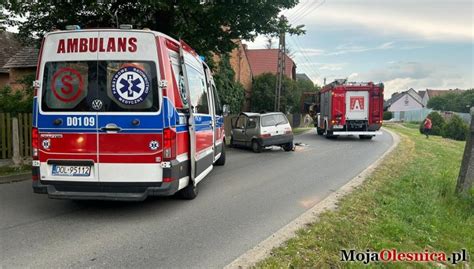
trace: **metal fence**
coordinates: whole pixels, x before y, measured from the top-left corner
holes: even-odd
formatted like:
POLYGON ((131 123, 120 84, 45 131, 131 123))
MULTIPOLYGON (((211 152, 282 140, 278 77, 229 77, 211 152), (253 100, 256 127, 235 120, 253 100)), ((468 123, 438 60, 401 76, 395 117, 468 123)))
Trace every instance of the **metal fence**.
MULTIPOLYGON (((419 122, 423 121, 429 113, 433 112, 434 110, 426 108, 423 108, 425 109, 406 111, 399 111, 393 112, 393 120, 398 121, 403 121, 408 122, 412 121, 419 122)), ((436 111, 439 113, 447 120, 454 114, 458 115, 459 116, 468 124, 470 124, 471 119, 471 115, 468 113, 448 112, 440 111, 436 111)))

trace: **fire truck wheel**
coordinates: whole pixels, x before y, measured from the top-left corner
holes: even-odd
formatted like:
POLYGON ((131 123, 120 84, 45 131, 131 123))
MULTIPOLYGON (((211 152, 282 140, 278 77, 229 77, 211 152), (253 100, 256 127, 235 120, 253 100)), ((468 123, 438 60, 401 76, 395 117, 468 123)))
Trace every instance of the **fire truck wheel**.
POLYGON ((198 193, 198 191, 197 186, 194 186, 193 182, 190 181, 188 185, 186 187, 179 191, 178 195, 179 193, 180 198, 187 200, 192 200, 197 197, 198 193))
POLYGON ((369 135, 360 135, 359 138, 361 139, 365 139, 369 140, 373 138, 373 136, 369 135))
POLYGON ((257 140, 253 140, 251 145, 253 152, 258 153, 260 153, 262 149, 262 147, 258 141, 257 140))
POLYGON ((317 134, 319 135, 323 135, 324 133, 324 129, 323 129, 316 127, 317 134))
POLYGON ((226 159, 225 146, 222 146, 221 155, 219 159, 215 162, 216 165, 221 166, 225 165, 226 159))
POLYGON ((324 136, 328 139, 334 139, 338 137, 337 135, 333 135, 333 132, 331 131, 327 131, 326 135, 324 136))

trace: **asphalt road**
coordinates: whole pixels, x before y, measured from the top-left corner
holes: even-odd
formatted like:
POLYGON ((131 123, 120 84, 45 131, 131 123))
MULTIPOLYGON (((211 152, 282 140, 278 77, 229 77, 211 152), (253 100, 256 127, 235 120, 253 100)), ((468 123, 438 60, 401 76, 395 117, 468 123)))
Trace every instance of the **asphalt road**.
POLYGON ((97 202, 79 202, 48 199, 46 195, 33 194, 30 181, 0 185, 0 267, 76 268, 80 267, 197 268, 218 268, 226 265, 288 223, 354 177, 382 155, 392 144, 392 137, 387 133, 368 141, 352 137, 327 140, 312 131, 295 137, 295 141, 307 144, 292 153, 274 149, 257 154, 241 149, 229 149, 225 166, 215 168, 199 186, 199 195, 194 201, 185 201, 170 197, 149 199, 141 203, 97 202))

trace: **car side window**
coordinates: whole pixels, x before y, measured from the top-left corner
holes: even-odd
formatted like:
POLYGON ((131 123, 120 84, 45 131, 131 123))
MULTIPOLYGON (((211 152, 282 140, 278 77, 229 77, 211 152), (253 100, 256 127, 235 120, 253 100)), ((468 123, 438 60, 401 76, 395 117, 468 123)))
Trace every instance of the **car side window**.
POLYGON ((243 116, 239 116, 236 122, 235 127, 236 128, 240 129, 244 129, 246 125, 246 121, 247 117, 243 116))
POLYGON ((257 126, 257 118, 253 117, 254 118, 249 118, 248 122, 247 123, 247 129, 255 129, 257 126))

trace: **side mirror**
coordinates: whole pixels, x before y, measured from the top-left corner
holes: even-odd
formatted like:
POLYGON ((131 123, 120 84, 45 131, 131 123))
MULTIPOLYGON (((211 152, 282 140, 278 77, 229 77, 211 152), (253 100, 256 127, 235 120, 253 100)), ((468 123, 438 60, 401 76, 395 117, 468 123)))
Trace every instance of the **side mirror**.
POLYGON ((230 106, 228 104, 224 104, 222 109, 223 113, 224 116, 228 116, 230 112, 230 106))

